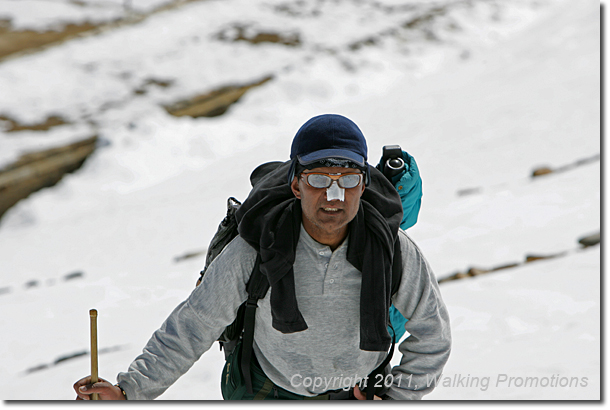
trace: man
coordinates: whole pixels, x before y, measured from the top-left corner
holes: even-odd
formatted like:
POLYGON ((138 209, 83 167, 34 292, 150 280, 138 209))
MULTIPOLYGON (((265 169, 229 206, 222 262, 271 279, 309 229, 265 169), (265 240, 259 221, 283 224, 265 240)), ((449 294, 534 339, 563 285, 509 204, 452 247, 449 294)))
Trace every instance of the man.
POLYGON ((174 310, 126 372, 118 374, 118 384, 113 386, 105 380, 90 386, 90 377, 83 378, 73 385, 79 399, 88 400, 91 393, 98 393, 101 399, 154 399, 160 395, 195 363, 235 318, 239 308, 248 297, 246 286, 259 256, 260 271, 268 280, 271 289, 258 301, 251 365, 252 392, 247 391, 239 368, 240 344, 229 357, 221 378, 224 399, 329 399, 364 398, 369 384, 386 386, 374 399, 419 399, 433 389, 449 356, 451 341, 448 313, 441 297, 436 279, 419 249, 399 226, 403 218, 402 203, 396 191, 380 172, 368 166, 366 141, 356 124, 341 115, 321 115, 311 119, 300 128, 293 141, 290 160, 263 176, 238 211, 239 234, 209 266, 200 285, 174 310), (392 340, 387 327, 390 304, 407 320, 404 327, 411 334, 398 347, 403 356, 401 363, 385 375, 372 373, 387 359, 392 340), (398 260, 402 271, 398 292, 391 294, 392 271, 398 260))

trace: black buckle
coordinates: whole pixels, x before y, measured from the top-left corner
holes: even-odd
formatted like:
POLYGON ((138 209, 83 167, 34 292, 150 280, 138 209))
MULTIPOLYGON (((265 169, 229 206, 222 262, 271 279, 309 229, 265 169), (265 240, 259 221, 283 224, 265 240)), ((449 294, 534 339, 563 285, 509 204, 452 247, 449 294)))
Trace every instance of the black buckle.
POLYGON ((347 391, 342 389, 337 391, 334 391, 326 393, 328 395, 328 399, 331 400, 348 400, 353 399, 354 395, 353 394, 353 388, 352 388, 348 390, 347 391))

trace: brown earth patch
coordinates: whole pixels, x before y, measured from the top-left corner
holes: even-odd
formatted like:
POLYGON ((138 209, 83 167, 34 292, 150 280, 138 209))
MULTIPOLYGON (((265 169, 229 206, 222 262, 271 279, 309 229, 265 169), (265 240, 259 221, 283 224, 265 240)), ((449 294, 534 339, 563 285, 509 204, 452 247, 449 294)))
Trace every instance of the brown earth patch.
POLYGON ((418 29, 435 20, 435 18, 446 14, 448 9, 445 7, 434 7, 424 13, 417 16, 402 23, 402 27, 406 29, 418 29))
POLYGON ((566 251, 561 253, 549 255, 527 255, 524 263, 528 263, 540 260, 544 260, 556 258, 562 256, 566 255, 566 251))
MULTIPOLYGON (((515 268, 536 261, 553 259, 563 257, 569 254, 571 251, 564 251, 554 254, 543 255, 537 254, 529 254, 525 256, 525 260, 523 262, 511 263, 494 267, 490 269, 486 269, 471 267, 466 273, 462 272, 458 272, 442 278, 438 280, 439 284, 446 282, 465 278, 472 277, 499 271, 501 270, 515 268)), ((599 232, 578 239, 578 243, 584 248, 591 246, 599 245, 601 241, 601 237, 599 232)))
MULTIPOLYGON (((155 14, 174 9, 186 4, 202 0, 176 0, 170 3, 162 5, 146 13, 137 13, 131 12, 122 18, 100 23, 94 23, 88 22, 76 24, 69 23, 55 30, 36 31, 32 30, 13 30, 10 20, 4 19, 0 20, 0 62, 10 56, 15 56, 39 51, 49 46, 60 44, 66 41, 85 35, 96 34, 109 29, 113 29, 136 24, 155 14)), ((80 3, 76 1, 72 3, 85 7, 86 3, 80 3)))
POLYGON ((4 132, 10 132, 27 131, 25 130, 34 131, 46 131, 54 127, 68 124, 64 118, 57 116, 50 116, 42 122, 33 124, 22 124, 11 118, 6 116, 0 115, 0 121, 8 123, 8 127, 5 127, 4 132))
POLYGON ((99 26, 90 23, 76 24, 68 24, 60 30, 49 30, 40 32, 31 30, 20 30, 16 31, 11 29, 10 21, 4 20, 0 27, 0 61, 10 55, 20 52, 39 48, 51 44, 62 42, 75 37, 82 33, 92 30, 99 26))
POLYGON ((287 46, 296 47, 301 45, 300 37, 298 33, 293 33, 285 34, 273 32, 265 32, 247 33, 250 31, 254 31, 247 25, 241 25, 237 24, 225 29, 224 29, 214 36, 215 38, 221 41, 235 42, 240 41, 244 41, 252 44, 271 43, 279 44, 287 46))
POLYGON ((174 116, 189 116, 194 118, 203 117, 214 117, 224 114, 232 104, 236 103, 243 95, 251 89, 259 86, 271 80, 274 76, 269 76, 259 81, 244 85, 225 86, 202 95, 199 95, 187 100, 180 101, 164 107, 168 113, 174 116))
POLYGON ((95 149, 98 136, 94 136, 65 146, 24 154, 16 161, 0 171, 0 219, 6 211, 20 200, 43 188, 52 186, 59 182, 66 173, 74 171, 81 167, 84 162, 95 149))
POLYGON ((553 170, 547 167, 542 167, 535 169, 532 173, 532 177, 536 177, 553 173, 553 170))
POLYGON ((166 80, 152 78, 145 80, 143 84, 135 90, 134 89, 134 94, 138 95, 142 95, 147 93, 148 88, 151 86, 156 86, 162 88, 167 88, 172 85, 174 81, 170 79, 166 80))
POLYGON ((540 167, 535 169, 532 173, 532 178, 552 173, 560 173, 572 170, 578 167, 590 164, 595 162, 599 162, 601 158, 600 154, 597 154, 590 157, 584 158, 579 159, 572 163, 566 164, 553 169, 549 167, 540 167))

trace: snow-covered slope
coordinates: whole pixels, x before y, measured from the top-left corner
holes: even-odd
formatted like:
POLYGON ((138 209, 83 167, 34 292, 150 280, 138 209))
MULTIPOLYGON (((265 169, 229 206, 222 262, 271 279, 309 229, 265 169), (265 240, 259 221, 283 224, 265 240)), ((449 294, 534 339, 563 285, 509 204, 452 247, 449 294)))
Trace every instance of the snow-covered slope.
MULTIPOLYGON (((153 16, 138 25, 78 40, 0 64, 0 112, 25 121, 37 121, 58 112, 74 123, 44 135, 0 135, 0 161, 7 163, 25 149, 63 143, 91 129, 106 141, 77 173, 68 175, 57 186, 37 192, 10 210, 0 223, 0 399, 72 400, 72 383, 88 373, 88 342, 89 308, 99 309, 100 376, 113 380, 118 371, 124 371, 174 306, 187 297, 205 260, 201 256, 176 263, 173 258, 205 248, 223 215, 227 196, 247 197, 249 172, 262 161, 287 159, 292 135, 305 120, 324 111, 344 114, 357 122, 368 138, 370 162, 375 164, 384 144, 399 144, 417 159, 424 182, 424 198, 419 223, 409 231, 440 278, 475 266, 487 269, 518 261, 519 267, 440 285, 453 322, 454 348, 442 381, 428 399, 600 399, 600 248, 578 250, 577 238, 600 229, 600 164, 597 160, 570 170, 530 179, 531 170, 541 165, 557 168, 600 154, 599 67, 599 7, 594 1, 571 2, 551 1, 469 2, 446 1, 449 12, 427 29, 442 40, 433 42, 417 31, 379 37, 375 45, 354 51, 347 45, 398 25, 437 4, 422 0, 413 10, 397 2, 325 2, 317 18, 312 17, 314 2, 285 2, 284 15, 277 11, 282 2, 218 1, 196 2, 153 16), (270 73, 275 79, 249 92, 222 117, 195 119, 169 116, 159 105, 229 83, 256 80, 270 73), (221 43, 213 35, 236 24, 301 34, 302 46, 294 49, 274 44, 221 43), (579 387, 523 387, 516 378, 578 378, 579 387), (131 92, 148 78, 173 78, 175 86, 136 97, 131 92), (523 264, 526 254, 554 254, 566 251, 566 256, 523 264), (489 388, 472 385, 475 377, 490 379, 489 388), (374 5, 398 6, 390 14, 374 5), (471 195, 457 195, 460 190, 477 188, 471 195), (452 21, 462 30, 447 29, 452 21), (498 383, 506 375, 514 380, 498 383)), ((224 357, 214 346, 161 399, 221 399, 219 380, 224 357)))

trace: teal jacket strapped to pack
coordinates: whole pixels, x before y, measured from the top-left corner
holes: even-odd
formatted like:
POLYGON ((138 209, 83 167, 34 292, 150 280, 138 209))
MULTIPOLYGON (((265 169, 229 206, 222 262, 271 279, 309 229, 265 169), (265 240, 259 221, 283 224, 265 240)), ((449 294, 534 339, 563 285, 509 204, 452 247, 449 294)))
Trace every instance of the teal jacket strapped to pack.
MULTIPOLYGON (((405 231, 417 222, 419 211, 421 207, 422 189, 422 182, 416 162, 414 158, 406 152, 402 150, 403 160, 405 163, 405 171, 391 179, 401 199, 403 210, 403 219, 400 226, 405 231)), ((388 327, 389 334, 394 334, 394 338, 396 342, 402 338, 405 333, 405 324, 408 320, 392 305, 389 310, 389 316, 392 327, 388 327)), ((383 166, 381 162, 376 167, 383 172, 383 166)))

